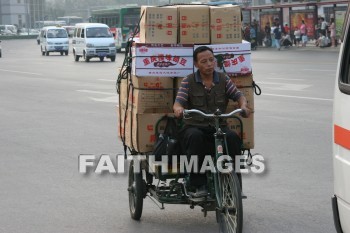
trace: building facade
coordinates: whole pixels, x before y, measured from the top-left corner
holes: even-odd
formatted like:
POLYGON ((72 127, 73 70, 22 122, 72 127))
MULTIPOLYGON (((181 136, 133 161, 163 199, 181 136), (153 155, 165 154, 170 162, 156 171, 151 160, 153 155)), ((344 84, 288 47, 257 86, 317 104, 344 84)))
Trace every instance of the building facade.
POLYGON ((33 28, 35 21, 43 20, 45 16, 44 17, 45 11, 45 0, 0 0, 0 24, 5 25, 3 24, 15 25, 19 28, 33 28))

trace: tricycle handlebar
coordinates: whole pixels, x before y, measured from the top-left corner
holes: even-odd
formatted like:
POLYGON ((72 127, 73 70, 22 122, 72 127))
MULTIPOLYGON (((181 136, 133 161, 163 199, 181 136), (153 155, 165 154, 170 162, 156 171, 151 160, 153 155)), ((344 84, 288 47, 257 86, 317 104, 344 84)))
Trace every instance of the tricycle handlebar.
POLYGON ((191 113, 195 113, 200 115, 205 118, 229 118, 239 113, 241 113, 244 111, 241 109, 237 109, 229 113, 223 114, 222 115, 219 111, 215 113, 211 114, 207 114, 201 111, 196 109, 192 109, 188 110, 185 109, 183 112, 183 114, 184 118, 188 117, 191 113))

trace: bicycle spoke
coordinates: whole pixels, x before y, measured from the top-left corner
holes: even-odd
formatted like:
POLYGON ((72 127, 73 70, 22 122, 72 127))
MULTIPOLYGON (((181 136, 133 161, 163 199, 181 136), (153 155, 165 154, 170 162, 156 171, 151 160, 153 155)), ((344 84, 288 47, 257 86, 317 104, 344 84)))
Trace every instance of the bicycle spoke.
POLYGON ((231 174, 221 174, 222 190, 222 206, 223 210, 222 215, 224 226, 227 232, 237 233, 238 224, 237 213, 237 199, 234 185, 237 183, 233 182, 233 178, 231 174))

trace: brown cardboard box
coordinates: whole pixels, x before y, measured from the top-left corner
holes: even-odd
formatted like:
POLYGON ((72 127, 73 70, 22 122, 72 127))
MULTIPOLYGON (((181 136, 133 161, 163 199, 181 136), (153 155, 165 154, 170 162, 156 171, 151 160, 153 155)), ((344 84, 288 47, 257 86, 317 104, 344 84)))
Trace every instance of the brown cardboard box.
POLYGON ((230 77, 232 82, 239 88, 246 87, 252 87, 253 81, 253 75, 251 74, 244 76, 236 76, 230 77))
MULTIPOLYGON (((156 114, 144 114, 132 113, 132 117, 131 121, 132 123, 131 130, 126 130, 126 138, 132 138, 132 141, 128 141, 128 146, 134 149, 138 152, 149 152, 153 151, 153 146, 156 141, 155 128, 158 121, 166 114, 162 113, 156 114)), ((160 129, 164 129, 165 125, 165 121, 162 121, 159 126, 160 129)), ((131 116, 131 114, 128 115, 131 116)))
MULTIPOLYGON (((252 110, 254 110, 254 89, 251 87, 248 87, 244 88, 239 88, 239 89, 243 94, 246 97, 247 101, 247 107, 251 109, 252 110)), ((233 101, 234 100, 229 100, 228 106, 227 107, 227 111, 225 112, 230 112, 238 108, 238 103, 233 101)))
POLYGON ((174 88, 176 89, 180 88, 182 80, 185 78, 183 77, 176 77, 175 79, 175 83, 174 88))
POLYGON ((232 43, 230 44, 238 43, 242 43, 242 35, 241 11, 240 6, 226 5, 224 6, 210 6, 210 21, 211 43, 214 44, 225 44, 232 43))
POLYGON ((119 106, 123 107, 125 110, 128 103, 127 102, 128 98, 127 97, 129 85, 129 83, 127 79, 121 79, 120 85, 119 88, 119 106))
POLYGON ((178 18, 177 7, 161 7, 145 6, 141 6, 141 15, 143 14, 140 24, 140 43, 177 43, 177 38, 178 24, 177 26, 178 18))
POLYGON ((130 85, 131 81, 130 80, 122 79, 121 81, 119 97, 119 104, 120 108, 125 109, 131 110, 133 107, 133 111, 140 113, 165 113, 172 112, 173 98, 173 78, 155 77, 137 77, 132 75, 130 79, 132 80, 132 85, 130 85), (129 91, 129 98, 126 96, 129 91), (148 88, 152 90, 144 90, 148 88), (153 90, 158 89, 160 90, 153 90))
MULTIPOLYGON (((254 113, 252 113, 249 118, 239 118, 242 120, 243 126, 243 147, 246 149, 253 149, 254 147, 254 113)), ((238 120, 234 118, 228 118, 227 121, 229 129, 230 129, 235 132, 240 136, 241 136, 241 132, 242 128, 240 123, 239 120, 238 120)))
POLYGON ((131 107, 135 113, 170 113, 174 111, 172 110, 173 104, 173 90, 161 90, 163 89, 155 90, 142 90, 134 89, 129 91, 128 108, 126 105, 127 100, 127 96, 121 96, 121 100, 120 104, 122 108, 131 110, 131 107))
POLYGON ((131 111, 127 111, 124 109, 117 106, 117 110, 118 130, 118 136, 123 142, 123 139, 126 145, 131 145, 131 134, 129 133, 131 130, 131 120, 130 122, 131 116, 131 111))
POLYGON ((182 5, 178 7, 179 17, 179 43, 193 43, 202 44, 200 43, 206 44, 210 43, 209 20, 209 6, 191 5, 182 5))
POLYGON ((131 80, 135 88, 156 89, 169 89, 173 88, 173 79, 168 77, 140 77, 133 75, 131 75, 131 80))
MULTIPOLYGON (((153 151, 153 147, 156 140, 155 131, 155 127, 159 119, 165 115, 170 115, 164 113, 152 114, 144 113, 140 114, 129 110, 125 112, 125 110, 117 108, 118 118, 118 134, 119 138, 123 138, 125 140, 125 144, 129 147, 136 150, 138 152, 148 152, 153 151)), ((165 125, 165 121, 162 121, 159 125, 160 131, 164 130, 165 125)))

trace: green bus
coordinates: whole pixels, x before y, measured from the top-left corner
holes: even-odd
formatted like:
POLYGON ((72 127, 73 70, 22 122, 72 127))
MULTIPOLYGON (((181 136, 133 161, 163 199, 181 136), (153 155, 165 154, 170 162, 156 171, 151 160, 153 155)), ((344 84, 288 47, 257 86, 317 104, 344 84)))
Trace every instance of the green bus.
POLYGON ((114 36, 116 45, 117 52, 120 52, 122 48, 125 48, 127 42, 130 37, 132 37, 138 24, 140 17, 140 12, 141 6, 123 6, 125 7, 106 8, 108 9, 93 10, 91 13, 90 22, 95 23, 101 23, 105 24, 109 26, 114 36))

